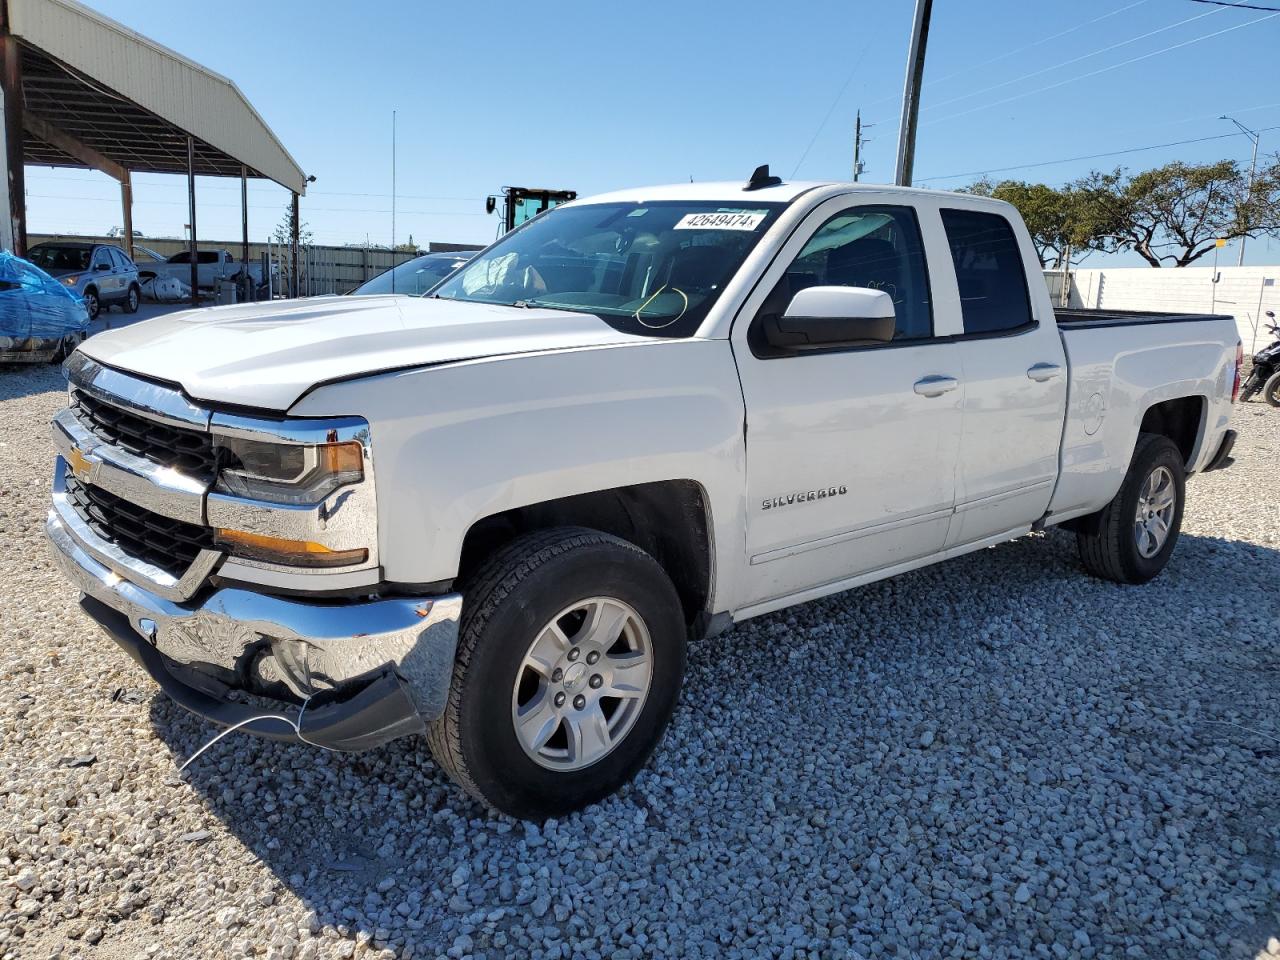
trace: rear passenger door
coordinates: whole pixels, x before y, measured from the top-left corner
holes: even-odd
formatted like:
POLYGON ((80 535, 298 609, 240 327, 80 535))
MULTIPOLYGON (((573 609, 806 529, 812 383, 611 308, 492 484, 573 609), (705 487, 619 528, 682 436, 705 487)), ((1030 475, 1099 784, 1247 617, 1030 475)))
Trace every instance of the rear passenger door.
POLYGON ((943 547, 954 500, 954 471, 959 442, 962 391, 958 347, 946 339, 956 318, 937 309, 930 283, 930 265, 947 267, 948 252, 936 226, 923 232, 916 211, 890 192, 878 203, 868 190, 864 202, 845 196, 820 204, 790 236, 741 311, 731 336, 746 404, 747 560, 742 608, 758 613, 782 604, 780 598, 822 594, 853 578, 936 554, 943 547), (825 284, 881 289, 895 301, 896 328, 893 342, 786 352, 770 346, 763 336, 764 318, 782 312, 798 290, 825 284))
POLYGON ((963 327, 957 346, 965 387, 960 455, 956 478, 956 506, 946 546, 960 546, 1026 528, 1045 513, 1056 481, 1066 398, 1067 380, 1064 350, 1052 315, 1037 316, 1037 309, 1047 309, 1047 296, 1031 297, 1025 264, 1040 264, 1028 237, 1022 241, 1007 218, 996 212, 944 208, 940 212, 959 293, 963 327))
POLYGON ((91 267, 91 274, 98 289, 99 301, 103 303, 116 300, 120 297, 120 287, 119 274, 114 260, 108 247, 97 247, 94 251, 91 267))

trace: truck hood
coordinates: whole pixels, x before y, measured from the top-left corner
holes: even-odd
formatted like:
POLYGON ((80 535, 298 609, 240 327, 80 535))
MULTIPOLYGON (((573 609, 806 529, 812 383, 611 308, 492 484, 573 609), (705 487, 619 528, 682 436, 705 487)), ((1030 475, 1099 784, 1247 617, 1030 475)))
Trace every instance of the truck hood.
POLYGON ((181 311, 93 336, 79 350, 109 366, 180 385, 192 399, 280 411, 287 411, 308 389, 318 384, 403 368, 529 352, 641 342, 650 339, 617 331, 595 316, 560 311, 388 295, 323 297, 305 300, 181 311))

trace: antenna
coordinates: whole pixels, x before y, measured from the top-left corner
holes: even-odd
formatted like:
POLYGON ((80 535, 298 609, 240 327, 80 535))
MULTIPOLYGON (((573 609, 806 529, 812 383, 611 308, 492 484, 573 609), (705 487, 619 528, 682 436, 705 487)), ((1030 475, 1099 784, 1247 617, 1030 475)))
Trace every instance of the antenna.
POLYGON ((754 170, 749 181, 744 187, 744 191, 751 191, 782 184, 782 179, 777 176, 770 175, 768 164, 762 164, 754 170))
POLYGON ((393 270, 391 274, 392 293, 395 293, 395 277, 394 268, 396 264, 396 112, 393 108, 391 164, 392 172, 391 195, 391 262, 393 270))

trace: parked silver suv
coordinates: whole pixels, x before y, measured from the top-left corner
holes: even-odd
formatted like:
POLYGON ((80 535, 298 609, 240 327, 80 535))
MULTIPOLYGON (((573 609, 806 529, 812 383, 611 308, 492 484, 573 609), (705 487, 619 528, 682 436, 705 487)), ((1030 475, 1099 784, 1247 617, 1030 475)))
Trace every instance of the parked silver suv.
POLYGON ((112 245, 78 241, 54 241, 38 244, 28 250, 28 259, 84 299, 91 320, 96 319, 102 307, 116 304, 129 313, 136 312, 142 299, 137 267, 124 251, 112 245))

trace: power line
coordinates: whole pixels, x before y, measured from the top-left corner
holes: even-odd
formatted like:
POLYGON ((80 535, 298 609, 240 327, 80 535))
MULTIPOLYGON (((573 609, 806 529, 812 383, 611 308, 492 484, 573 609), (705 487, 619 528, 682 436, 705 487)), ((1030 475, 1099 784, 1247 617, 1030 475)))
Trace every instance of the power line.
MULTIPOLYGON (((307 195, 307 199, 318 197, 339 197, 388 198, 390 193, 349 192, 320 190, 313 190, 307 195)), ((484 196, 461 196, 417 195, 398 193, 398 198, 415 199, 433 201, 444 201, 483 202, 484 196)), ((68 176, 56 174, 47 178, 47 182, 61 183, 68 182, 77 182, 102 184, 114 187, 116 182, 104 178, 68 176)), ((180 190, 185 194, 187 189, 185 183, 147 183, 144 188, 148 190, 180 190)), ((233 190, 238 192, 240 188, 238 182, 232 185, 214 184, 202 184, 197 191, 198 195, 205 190, 233 190)), ((272 195, 259 190, 255 191, 252 183, 249 188, 259 197, 272 195)), ((37 179, 44 170, 37 169, 28 173, 30 179, 34 174, 37 179)))
POLYGON ((848 76, 827 111, 801 155, 789 179, 794 179, 808 154, 832 115, 861 66, 863 61, 870 46, 870 40, 864 47, 848 76))
POLYGON ((1135 0, 1133 2, 1067 29, 983 61, 965 66, 961 69, 926 82, 925 88, 1004 60, 1023 52, 1059 39, 1072 33, 1123 13, 1133 8, 1149 2, 1151 0, 1135 0))
POLYGON ((1140 41, 1200 19, 1222 13, 1222 9, 1213 9, 1125 40, 1120 41, 1051 66, 1040 69, 981 89, 930 105, 924 109, 932 110, 1016 84, 1140 41))
POLYGON ((1251 10, 1280 12, 1280 8, 1255 5, 1252 4, 1227 2, 1227 0, 1192 0, 1192 2, 1197 2, 1214 5, 1222 7, 1232 7, 1251 10))
POLYGON ((1132 64, 1231 32, 1271 20, 1280 15, 1280 11, 1257 19, 1222 29, 1213 33, 1193 38, 1108 66, 1031 90, 1022 92, 1009 97, 930 121, 932 123, 958 119, 980 111, 1032 96, 1124 67, 1132 64))
MULTIPOLYGON (((941 176, 921 177, 922 182, 959 179, 1040 167, 1105 158, 1152 150, 1226 139, 1240 136, 1239 132, 1223 134, 1130 148, 1087 155, 994 168, 941 176)), ((1280 129, 1280 124, 1262 128, 1255 132, 1261 133, 1280 129)))

